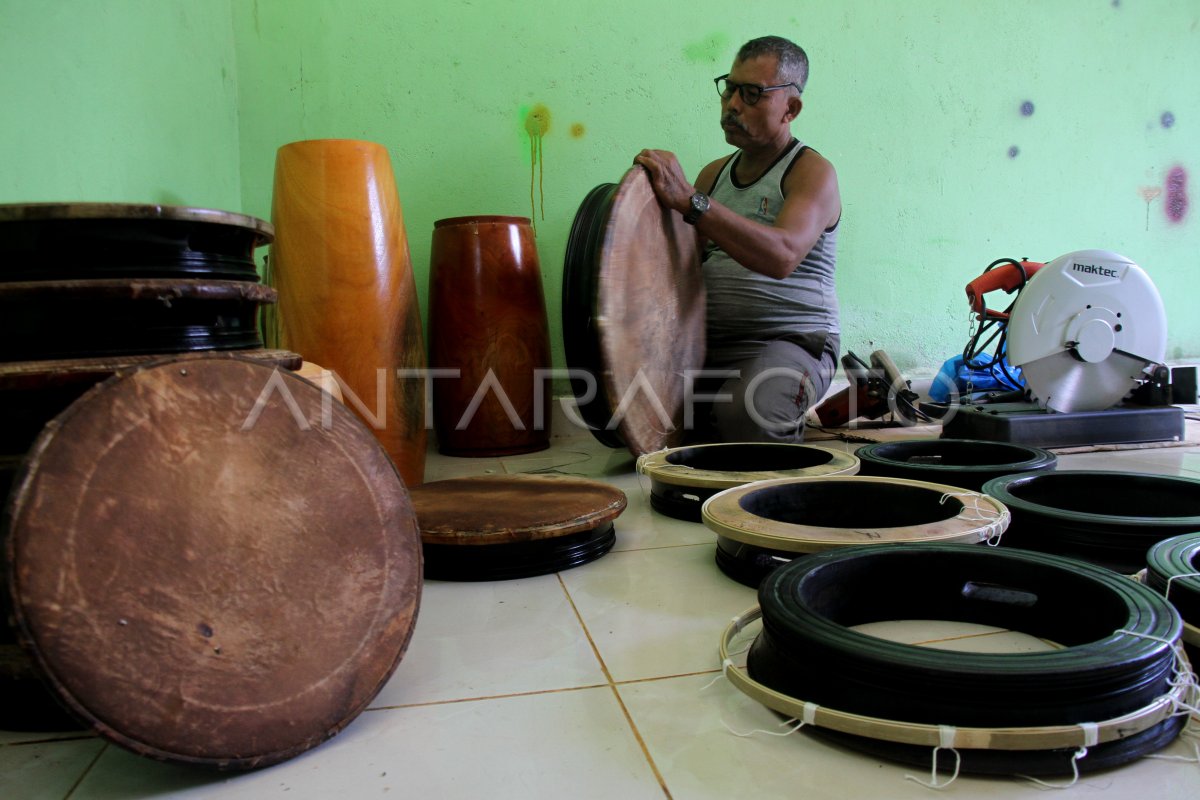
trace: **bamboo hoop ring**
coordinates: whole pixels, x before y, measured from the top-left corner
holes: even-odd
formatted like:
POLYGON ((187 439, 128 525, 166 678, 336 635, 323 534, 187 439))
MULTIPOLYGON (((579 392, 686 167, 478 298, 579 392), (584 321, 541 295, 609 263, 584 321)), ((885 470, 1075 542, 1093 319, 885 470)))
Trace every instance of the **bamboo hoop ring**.
POLYGON ((856 544, 935 542, 963 542, 974 543, 996 540, 1007 528, 1012 517, 1006 506, 988 495, 947 485, 906 479, 858 476, 838 476, 823 478, 794 478, 762 481, 725 490, 711 497, 702 507, 702 517, 705 524, 720 536, 745 544, 777 551, 796 553, 811 553, 856 544), (928 491, 940 495, 944 504, 954 501, 961 507, 958 513, 930 523, 889 527, 848 527, 812 526, 774 520, 749 513, 742 503, 749 495, 789 484, 854 485, 884 485, 928 491), (956 498, 973 499, 973 507, 956 498))
POLYGON ((764 480, 809 477, 826 477, 855 474, 860 466, 857 456, 830 448, 803 444, 767 443, 740 444, 733 443, 688 446, 658 451, 639 457, 637 466, 639 471, 660 482, 677 486, 711 489, 726 489, 764 480), (691 450, 716 453, 723 449, 751 447, 776 453, 784 460, 789 452, 814 452, 822 458, 828 453, 828 461, 810 466, 755 471, 727 470, 696 467, 671 460, 683 451, 691 450))
MULTIPOLYGON (((734 618, 726 627, 721 638, 719 650, 724 675, 734 687, 747 696, 773 710, 818 727, 873 739, 921 746, 938 747, 942 745, 942 726, 886 719, 845 712, 811 703, 780 693, 754 680, 744 669, 734 665, 729 656, 729 644, 748 624, 761 619, 761 609, 756 606, 734 618)), ((1189 687, 1181 684, 1142 708, 1119 717, 1099 722, 1035 727, 1010 727, 1002 728, 954 727, 954 747, 964 749, 999 750, 1051 750, 1089 746, 1124 739, 1153 727, 1174 714, 1177 703, 1186 701, 1189 687), (1096 740, 1089 742, 1083 724, 1087 724, 1096 740)))

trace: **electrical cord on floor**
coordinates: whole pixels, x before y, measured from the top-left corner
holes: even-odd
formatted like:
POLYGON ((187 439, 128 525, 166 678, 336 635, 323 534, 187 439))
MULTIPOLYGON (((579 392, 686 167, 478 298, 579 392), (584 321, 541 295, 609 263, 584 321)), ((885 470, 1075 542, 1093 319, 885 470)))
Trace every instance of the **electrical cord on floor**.
POLYGON ((847 443, 870 444, 878 443, 879 440, 857 435, 845 433, 841 431, 811 424, 806 424, 806 428, 831 436, 836 439, 847 443))

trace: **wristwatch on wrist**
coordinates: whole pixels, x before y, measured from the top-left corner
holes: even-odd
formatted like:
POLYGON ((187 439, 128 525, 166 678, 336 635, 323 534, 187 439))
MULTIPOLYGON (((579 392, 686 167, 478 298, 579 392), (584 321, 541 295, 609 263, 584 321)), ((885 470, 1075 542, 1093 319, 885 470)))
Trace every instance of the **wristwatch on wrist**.
POLYGON ((710 204, 708 196, 700 192, 696 192, 690 196, 690 208, 683 218, 683 221, 694 226, 702 215, 709 210, 710 204))

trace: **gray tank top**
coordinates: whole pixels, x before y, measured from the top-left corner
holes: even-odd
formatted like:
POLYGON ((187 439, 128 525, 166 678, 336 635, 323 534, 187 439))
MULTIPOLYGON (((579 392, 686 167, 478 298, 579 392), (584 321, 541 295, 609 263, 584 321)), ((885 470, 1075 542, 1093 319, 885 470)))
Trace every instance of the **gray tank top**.
MULTIPOLYGON (((822 234, 806 257, 789 276, 779 281, 745 268, 710 241, 703 252, 703 272, 707 295, 707 336, 710 353, 732 359, 754 356, 766 341, 781 339, 794 340, 819 359, 827 335, 839 333, 839 316, 835 285, 837 223, 822 234)), ((769 226, 773 224, 784 199, 782 187, 785 176, 808 147, 794 139, 792 145, 759 179, 748 185, 738 185, 733 178, 733 168, 741 154, 736 154, 723 165, 708 195, 742 216, 769 226)))

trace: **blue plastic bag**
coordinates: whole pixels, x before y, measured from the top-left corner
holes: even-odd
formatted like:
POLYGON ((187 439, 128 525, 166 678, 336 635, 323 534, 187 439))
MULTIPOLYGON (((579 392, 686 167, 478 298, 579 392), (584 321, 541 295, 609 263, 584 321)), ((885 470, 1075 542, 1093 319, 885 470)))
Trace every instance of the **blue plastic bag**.
POLYGON ((984 354, 975 356, 969 365, 964 362, 964 357, 960 354, 945 361, 929 387, 929 394, 932 401, 940 403, 948 402, 953 395, 964 395, 968 393, 968 380, 971 393, 995 391, 1010 391, 1024 388, 1025 381, 1019 367, 1012 367, 1003 356, 999 362, 988 366, 994 357, 984 354))

